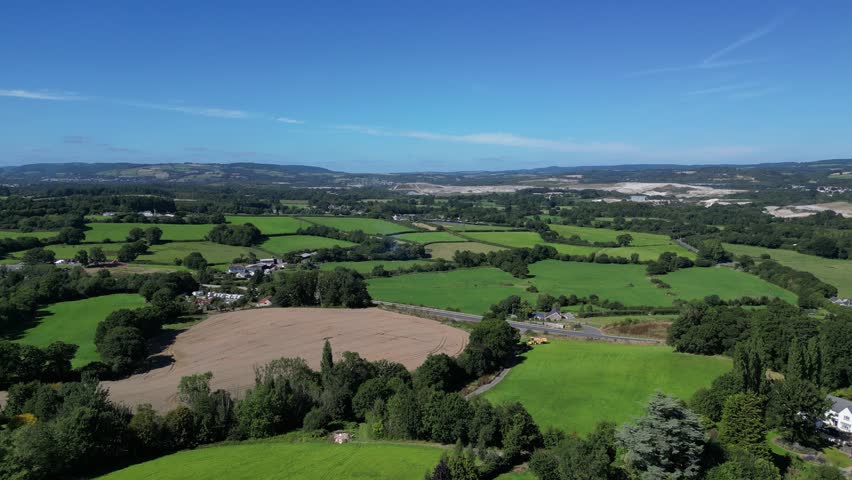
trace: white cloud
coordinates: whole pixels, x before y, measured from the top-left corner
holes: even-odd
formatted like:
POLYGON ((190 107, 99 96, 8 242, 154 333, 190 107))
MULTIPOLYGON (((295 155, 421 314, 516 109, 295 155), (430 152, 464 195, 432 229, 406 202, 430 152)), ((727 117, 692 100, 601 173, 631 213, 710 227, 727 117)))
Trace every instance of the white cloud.
POLYGON ((305 122, 301 120, 294 119, 285 117, 278 117, 275 121, 287 124, 304 124, 305 122))
POLYGON ((117 101, 121 104, 134 107, 174 112, 211 117, 234 119, 243 119, 251 117, 251 113, 240 110, 211 107, 202 107, 182 105, 164 104, 129 101, 117 101))
POLYGON ((81 100, 85 98, 74 94, 61 92, 43 91, 34 91, 18 89, 0 89, 0 96, 22 98, 28 99, 60 101, 81 100))
POLYGON ((566 153, 617 155, 626 159, 632 158, 656 159, 709 160, 720 158, 740 157, 753 154, 763 150, 759 147, 734 145, 688 147, 680 149, 658 149, 616 142, 580 142, 534 138, 521 136, 509 133, 480 133, 461 135, 455 135, 421 131, 397 131, 384 128, 358 125, 340 125, 335 128, 368 135, 410 138, 426 140, 537 149, 566 153))

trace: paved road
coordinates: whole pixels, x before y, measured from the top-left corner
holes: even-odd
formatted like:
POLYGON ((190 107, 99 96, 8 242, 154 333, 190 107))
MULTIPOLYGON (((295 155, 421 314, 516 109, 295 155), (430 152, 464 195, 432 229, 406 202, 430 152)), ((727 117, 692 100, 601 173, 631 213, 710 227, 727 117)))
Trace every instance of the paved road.
MULTIPOLYGON (((652 344, 660 343, 658 340, 632 337, 608 335, 604 333, 599 329, 589 325, 583 324, 581 329, 575 330, 546 327, 542 325, 515 321, 507 321, 510 325, 522 332, 529 330, 544 332, 553 335, 560 335, 605 340, 612 340, 638 342, 652 344)), ((377 304, 391 306, 401 310, 413 311, 457 321, 470 322, 478 322, 482 320, 483 316, 427 307, 379 301, 373 301, 377 304)))

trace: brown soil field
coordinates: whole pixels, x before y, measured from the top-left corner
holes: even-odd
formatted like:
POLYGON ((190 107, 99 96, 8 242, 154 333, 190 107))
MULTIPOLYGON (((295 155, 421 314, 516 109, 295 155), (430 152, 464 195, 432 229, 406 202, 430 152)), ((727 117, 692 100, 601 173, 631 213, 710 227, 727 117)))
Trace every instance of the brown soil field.
POLYGON ((176 405, 176 391, 182 376, 209 371, 213 373, 212 388, 229 390, 238 397, 254 385, 254 367, 282 357, 303 357, 312 368, 319 369, 323 342, 328 338, 337 358, 343 351, 353 351, 370 360, 387 359, 401 363, 413 370, 431 353, 445 353, 452 356, 459 355, 469 340, 467 333, 432 320, 376 309, 265 308, 218 314, 178 334, 173 342, 162 352, 151 357, 166 364, 119 381, 103 382, 113 400, 135 408, 139 403, 151 403, 156 410, 166 410, 176 405))

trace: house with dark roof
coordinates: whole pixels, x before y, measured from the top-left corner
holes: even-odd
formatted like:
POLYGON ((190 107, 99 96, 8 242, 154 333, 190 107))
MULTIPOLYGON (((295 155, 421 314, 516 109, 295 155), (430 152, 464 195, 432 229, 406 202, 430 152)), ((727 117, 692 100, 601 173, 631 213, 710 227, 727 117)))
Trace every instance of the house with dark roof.
POLYGON ((852 401, 832 395, 826 396, 831 403, 830 409, 825 414, 827 424, 838 430, 847 434, 852 434, 852 401))
POLYGON ((537 321, 546 322, 554 322, 562 320, 563 316, 559 308, 554 308, 548 312, 535 312, 533 315, 533 319, 537 321))

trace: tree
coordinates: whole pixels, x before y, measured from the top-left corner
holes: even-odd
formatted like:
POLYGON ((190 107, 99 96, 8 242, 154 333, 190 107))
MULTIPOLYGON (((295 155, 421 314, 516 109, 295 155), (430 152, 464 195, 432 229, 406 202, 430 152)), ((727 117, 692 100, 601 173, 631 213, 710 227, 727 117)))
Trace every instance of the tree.
POLYGON ((164 418, 163 424, 171 444, 174 449, 180 450, 194 447, 197 443, 196 428, 196 422, 192 410, 188 407, 184 405, 180 405, 167 413, 164 418))
POLYGON ((460 442, 456 446, 454 450, 449 456, 447 462, 451 480, 479 480, 479 475, 472 451, 464 451, 460 442))
POLYGON ((438 464, 431 473, 432 474, 427 473, 425 480, 453 480, 447 462, 446 456, 442 456, 438 464))
POLYGON ((764 422, 764 416, 763 399, 753 393, 747 392, 731 395, 725 402, 719 432, 719 439, 723 444, 741 449, 759 457, 767 458, 769 453, 766 444, 767 429, 764 422))
POLYGON ((621 234, 616 237, 616 242, 619 246, 624 247, 629 246, 632 241, 633 241, 633 237, 629 234, 621 234))
POLYGON ((329 384, 331 380, 334 365, 332 349, 329 340, 326 339, 323 346, 321 361, 321 376, 323 385, 329 384))
POLYGON ((447 392, 453 391, 460 387, 465 378, 464 370, 459 367, 455 359, 445 354, 429 354, 427 358, 415 371, 412 378, 414 385, 417 390, 433 388, 439 390, 447 392))
POLYGON ((503 320, 493 319, 485 319, 476 324, 469 337, 469 342, 459 359, 459 364, 471 375, 477 377, 495 371, 504 365, 514 356, 520 337, 519 332, 503 320))
POLYGON ((76 262, 86 267, 89 263, 89 256, 86 250, 80 249, 82 250, 77 251, 73 259, 76 262))
POLYGON ((814 442, 816 435, 816 421, 822 419, 830 404, 816 386, 805 380, 793 378, 789 380, 774 382, 769 397, 767 408, 767 419, 770 427, 775 428, 790 440, 804 444, 814 442))
POLYGON ((142 239, 145 235, 144 230, 138 227, 133 227, 128 233, 126 240, 129 242, 134 242, 142 239))
POLYGON ((22 262, 27 265, 48 264, 53 264, 55 261, 55 253, 50 250, 46 250, 41 247, 36 247, 25 252, 22 257, 22 262))
POLYGON ((726 462, 711 469, 706 476, 706 480, 781 480, 781 476, 778 470, 772 462, 762 456, 756 456, 746 451, 735 449, 729 451, 729 457, 726 462))
POLYGON ((145 230, 144 235, 145 239, 149 245, 153 245, 159 243, 163 234, 163 232, 160 228, 155 226, 156 227, 151 227, 145 230))
POLYGON ((103 362, 110 366, 113 372, 120 373, 125 373, 145 359, 147 355, 147 346, 144 338, 138 328, 119 326, 108 331, 96 345, 98 352, 101 356, 103 362))
POLYGON ((102 263, 106 261, 106 255, 101 247, 92 247, 89 251, 89 258, 92 263, 102 263))
POLYGON ((402 387, 387 401, 387 415, 386 430, 389 438, 400 439, 417 439, 420 425, 420 411, 416 396, 413 390, 408 387, 402 387))
POLYGON ((150 404, 143 404, 138 406, 136 413, 129 422, 128 427, 132 438, 136 456, 140 458, 146 458, 155 456, 167 449, 168 445, 168 441, 165 435, 165 429, 162 418, 154 410, 150 404))
POLYGON ((636 473, 637 477, 643 480, 685 479, 697 478, 700 472, 700 461, 705 445, 704 433, 699 418, 677 399, 659 392, 650 398, 645 415, 632 424, 625 425, 617 434, 618 443, 625 450, 624 461, 628 469, 636 473))
POLYGON ((716 239, 711 239, 702 241, 698 248, 698 258, 715 263, 723 263, 731 260, 731 256, 729 252, 725 251, 720 240, 716 239))
POLYGON ((79 228, 69 227, 65 227, 58 232, 57 237, 58 242, 70 245, 76 245, 82 242, 85 238, 85 232, 79 228))
POLYGON ((208 263, 201 253, 197 252, 192 252, 184 258, 182 262, 182 265, 193 270, 201 270, 205 269, 208 265, 208 263))
POLYGON ((838 258, 839 249, 837 243, 833 238, 822 236, 818 236, 807 242, 806 242, 800 247, 800 251, 827 258, 838 258))

